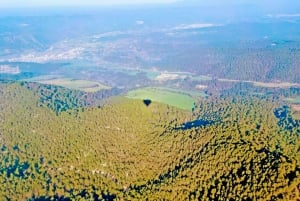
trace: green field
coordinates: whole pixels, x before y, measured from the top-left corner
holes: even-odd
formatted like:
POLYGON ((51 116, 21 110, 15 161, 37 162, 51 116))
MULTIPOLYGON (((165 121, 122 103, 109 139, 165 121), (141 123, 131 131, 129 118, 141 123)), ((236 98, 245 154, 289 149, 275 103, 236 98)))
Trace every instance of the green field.
POLYGON ((78 90, 88 92, 95 92, 106 89, 110 89, 111 88, 100 83, 94 81, 75 79, 69 78, 49 77, 35 77, 37 78, 33 78, 25 81, 39 82, 38 83, 54 85, 66 87, 66 88, 78 90))
POLYGON ((172 92, 182 94, 188 95, 188 96, 196 98, 194 97, 205 97, 207 96, 204 92, 200 90, 186 91, 181 90, 177 89, 170 88, 166 87, 153 87, 156 89, 160 89, 160 90, 172 92))
POLYGON ((187 94, 174 89, 163 88, 147 87, 148 88, 143 88, 130 91, 126 94, 126 97, 130 98, 139 99, 150 99, 155 102, 158 102, 166 104, 182 109, 187 110, 191 110, 193 107, 195 101, 191 96, 187 94))

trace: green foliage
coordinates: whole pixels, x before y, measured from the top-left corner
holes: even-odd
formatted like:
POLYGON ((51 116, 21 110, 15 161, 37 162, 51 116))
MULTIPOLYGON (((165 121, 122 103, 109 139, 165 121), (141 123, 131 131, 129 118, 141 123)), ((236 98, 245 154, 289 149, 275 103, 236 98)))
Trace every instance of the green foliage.
POLYGON ((179 108, 187 110, 191 110, 193 108, 195 100, 189 95, 189 94, 164 88, 150 88, 146 87, 148 88, 143 88, 130 91, 126 94, 126 97, 130 98, 139 99, 150 99, 150 100, 170 105, 179 108))
MULTIPOLYGON (((37 90, 33 87, 28 87, 28 83, 8 83, 0 85, 0 183, 0 200, 37 200, 41 199, 56 200, 215 200, 299 200, 300 175, 299 128, 289 128, 280 124, 274 113, 281 105, 275 100, 252 96, 243 97, 239 96, 232 97, 228 96, 205 98, 197 103, 193 113, 155 102, 146 107, 141 100, 128 99, 119 97, 113 98, 100 108, 96 107, 68 108, 68 110, 57 113, 47 107, 39 107, 41 98, 52 94, 49 98, 62 99, 67 95, 62 89, 43 86, 37 90), (185 123, 196 119, 202 119, 216 123, 189 129, 174 129, 185 123)), ((79 91, 69 91, 73 97, 78 97, 79 91)), ((69 101, 68 106, 77 100, 69 101)), ((47 100, 43 104, 52 102, 47 100)))
POLYGON ((109 97, 120 93, 120 90, 114 88, 112 89, 105 89, 94 93, 75 90, 71 90, 66 88, 53 85, 48 85, 29 82, 22 82, 21 85, 24 86, 33 91, 39 96, 40 106, 44 106, 49 108, 54 111, 58 114, 58 113, 72 109, 81 108, 91 106, 99 106, 103 104, 104 100, 109 97))
POLYGON ((300 120, 294 119, 288 106, 282 106, 284 107, 278 108, 274 111, 275 116, 279 119, 278 124, 280 126, 284 129, 287 130, 291 130, 295 129, 299 136, 300 136, 300 120))

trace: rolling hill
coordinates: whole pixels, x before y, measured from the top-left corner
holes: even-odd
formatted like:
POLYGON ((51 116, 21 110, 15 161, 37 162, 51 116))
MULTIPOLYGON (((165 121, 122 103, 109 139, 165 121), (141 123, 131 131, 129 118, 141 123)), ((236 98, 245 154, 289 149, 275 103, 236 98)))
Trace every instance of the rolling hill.
MULTIPOLYGON (((1 147, 0 182, 4 184, 0 186, 0 196, 2 200, 156 200, 299 200, 300 171, 299 155, 299 121, 293 119, 289 107, 283 107, 279 101, 253 96, 217 97, 203 97, 196 105, 194 111, 190 112, 154 102, 147 106, 142 101, 120 97, 113 97, 100 106, 75 105, 57 113, 54 108, 42 103, 38 92, 23 83, 12 82, 0 84, 0 139, 1 147), (197 120, 209 121, 210 124, 185 127, 184 124, 197 120), (289 127, 293 122, 297 126, 289 127)), ((57 88, 57 94, 68 89, 57 88)), ((56 96, 53 97, 49 102, 54 101, 56 96)), ((40 85, 41 91, 45 85, 40 85)))

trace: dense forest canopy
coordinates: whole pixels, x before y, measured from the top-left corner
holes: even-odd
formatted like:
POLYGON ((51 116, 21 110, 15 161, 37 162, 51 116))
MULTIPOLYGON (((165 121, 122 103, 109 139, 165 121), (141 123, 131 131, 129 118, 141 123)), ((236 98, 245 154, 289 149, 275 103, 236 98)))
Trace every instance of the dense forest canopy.
MULTIPOLYGON (((103 105, 84 107, 80 105, 58 113, 48 104, 43 104, 38 93, 26 84, 13 82, 0 84, 1 101, 0 106, 1 158, 0 175, 1 183, 0 196, 7 200, 41 199, 90 200, 140 200, 146 199, 155 200, 163 198, 168 200, 296 200, 299 196, 300 169, 299 158, 299 120, 293 120, 289 107, 283 107, 280 101, 257 97, 253 95, 230 97, 207 97, 198 101, 192 113, 154 102, 147 106, 140 100, 115 97, 103 105), (210 124, 187 128, 182 127, 183 124, 195 120, 210 120, 210 124), (293 123, 297 124, 289 127, 293 123)), ((48 89, 47 85, 39 85, 40 88, 48 89)), ((48 101, 56 102, 54 98, 48 101)))

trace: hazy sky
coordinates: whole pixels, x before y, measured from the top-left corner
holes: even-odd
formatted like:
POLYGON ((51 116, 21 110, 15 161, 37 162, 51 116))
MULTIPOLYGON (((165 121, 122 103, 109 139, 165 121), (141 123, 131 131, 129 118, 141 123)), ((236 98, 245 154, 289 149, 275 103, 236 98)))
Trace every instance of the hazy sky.
POLYGON ((152 3, 150 4, 165 3, 171 3, 177 1, 175 0, 0 0, 0 7, 21 7, 42 6, 82 6, 87 5, 85 6, 92 5, 113 5, 132 4, 147 4, 152 3))
POLYGON ((24 7, 33 7, 37 6, 37 7, 60 6, 72 7, 81 6, 103 6, 131 4, 164 4, 169 3, 178 2, 178 5, 204 5, 228 6, 233 5, 253 5, 258 8, 262 8, 266 10, 277 10, 279 11, 285 8, 285 10, 292 10, 298 13, 300 9, 300 5, 299 0, 0 0, 0 8, 13 8, 17 7, 21 8, 24 7))

